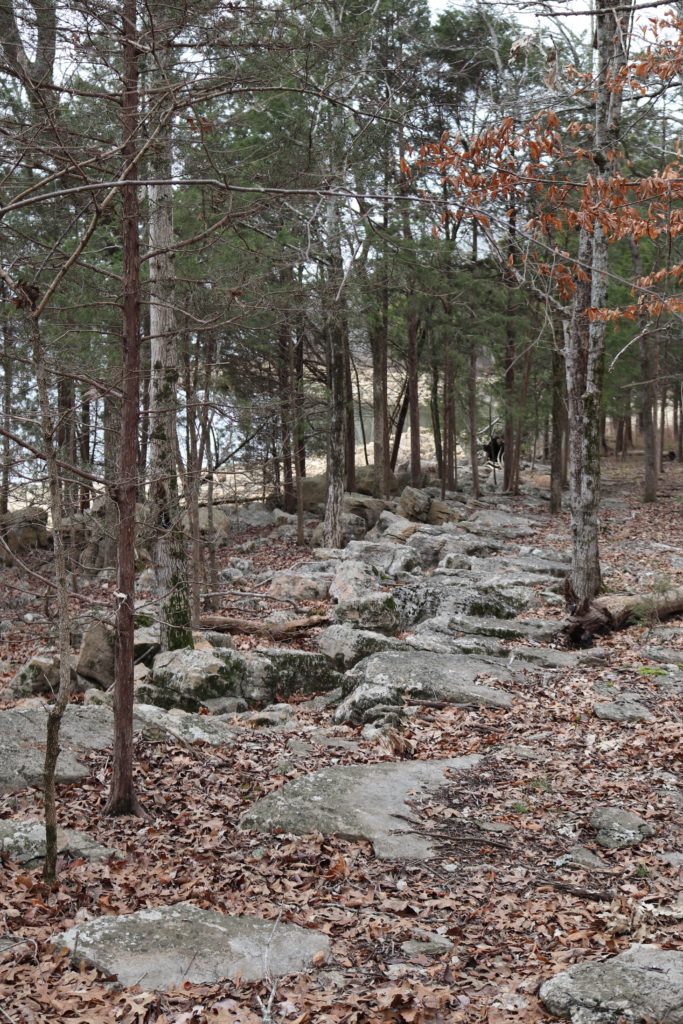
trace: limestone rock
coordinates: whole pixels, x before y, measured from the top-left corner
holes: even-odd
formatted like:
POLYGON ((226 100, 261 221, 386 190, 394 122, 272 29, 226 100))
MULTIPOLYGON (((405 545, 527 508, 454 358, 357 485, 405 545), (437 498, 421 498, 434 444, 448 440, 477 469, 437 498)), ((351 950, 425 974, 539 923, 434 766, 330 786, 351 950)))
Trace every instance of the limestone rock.
MULTIPOLYGON (((0 823, 0 853, 6 854, 10 860, 29 868, 37 866, 45 858, 45 825, 43 821, 33 820, 16 821, 3 819, 0 823)), ((75 857, 80 857, 93 861, 106 860, 115 855, 122 856, 116 850, 101 845, 85 834, 66 829, 57 828, 57 845, 58 855, 67 853, 75 857)))
POLYGON ((373 655, 360 662, 344 677, 343 688, 345 698, 336 710, 335 719, 339 723, 362 720, 368 710, 378 704, 401 705, 405 697, 445 701, 456 704, 471 704, 508 709, 512 703, 511 695, 490 686, 477 684, 476 680, 481 676, 491 676, 503 682, 512 678, 507 670, 476 658, 455 655, 450 657, 427 652, 412 651, 407 652, 386 652, 373 655))
POLYGON ((411 761, 330 767, 296 779, 252 805, 242 818, 241 826, 264 832, 282 832, 300 835, 315 832, 351 839, 366 839, 372 842, 376 856, 402 861, 423 860, 437 853, 430 839, 415 830, 419 819, 409 803, 443 787, 448 780, 447 771, 466 772, 479 762, 479 756, 472 756, 436 761, 411 761))
POLYGON ((419 565, 419 557, 417 552, 408 546, 390 540, 370 541, 366 539, 361 541, 351 541, 343 552, 347 560, 354 560, 388 575, 395 575, 402 572, 410 572, 419 565))
POLYGON ((151 667, 155 656, 160 650, 160 630, 158 625, 142 626, 135 629, 134 634, 134 655, 136 663, 142 663, 151 667))
POLYGON ((250 502, 243 505, 234 506, 234 510, 232 516, 236 527, 241 529, 248 528, 259 528, 274 525, 275 520, 273 511, 269 509, 263 504, 256 502, 250 502))
POLYGON ((371 566, 360 561, 346 560, 341 563, 338 568, 329 590, 330 598, 339 603, 348 603, 361 600, 367 593, 376 589, 379 582, 378 573, 371 566))
POLYGON ((469 532, 484 535, 489 535, 497 540, 503 538, 512 539, 533 537, 537 534, 529 521, 513 515, 506 511, 483 510, 477 512, 468 520, 460 524, 469 532))
POLYGON ((133 914, 103 917, 75 927, 53 939, 54 946, 71 949, 75 961, 83 960, 117 979, 122 986, 140 985, 143 990, 167 990, 179 988, 184 984, 216 984, 228 979, 246 982, 296 973, 309 969, 313 959, 328 953, 329 939, 320 933, 285 923, 248 916, 238 917, 201 909, 189 903, 179 903, 172 906, 141 910, 133 914))
POLYGON ((432 499, 426 491, 409 486, 404 488, 401 494, 398 505, 398 513, 406 519, 421 522, 427 522, 432 499))
POLYGON ((643 649, 642 656, 650 660, 664 664, 669 664, 683 667, 683 650, 674 648, 649 646, 643 649))
POLYGON ((652 721, 653 717, 647 708, 639 702, 626 700, 619 700, 614 702, 596 704, 594 710, 596 717, 605 720, 620 722, 652 721))
POLYGON ((115 638, 114 631, 110 625, 101 621, 95 623, 85 632, 78 658, 76 669, 79 675, 98 684, 103 690, 108 688, 114 683, 114 644, 115 638))
POLYGON ((607 849, 619 849, 636 845, 644 839, 653 835, 655 831, 654 827, 634 813, 618 807, 605 807, 597 807, 592 814, 590 820, 591 826, 597 831, 596 840, 599 845, 607 849))
POLYGON ((547 981, 540 987, 540 998, 551 1014, 571 1020, 576 1024, 616 1024, 619 1020, 633 1024, 645 1024, 656 1020, 660 1024, 683 1024, 683 952, 675 950, 664 950, 652 945, 634 945, 625 952, 600 962, 577 965, 547 981))
POLYGON ((416 586, 398 586, 389 591, 368 592, 364 597, 338 604, 335 609, 335 618, 339 623, 350 622, 361 628, 394 634, 406 629, 434 612, 438 606, 440 594, 425 584, 416 586))
POLYGON ((294 695, 309 694, 332 691, 341 685, 341 676, 331 660, 323 654, 292 648, 261 648, 255 654, 268 663, 263 669, 262 681, 269 695, 267 702, 271 703, 277 699, 285 699, 294 695))
POLYGON ((354 628, 350 623, 329 626, 317 636, 316 643, 322 653, 332 660, 338 670, 343 671, 352 667, 360 660, 372 654, 387 650, 401 650, 406 648, 406 643, 376 632, 354 628))
POLYGON ((388 511, 386 511, 381 514, 377 523, 370 536, 382 537, 399 542, 404 542, 417 530, 417 524, 412 522, 402 515, 396 515, 388 511))
POLYGON ((389 503, 382 499, 359 493, 344 493, 342 508, 344 512, 363 518, 368 528, 373 527, 378 520, 381 513, 389 507, 389 503))
POLYGON ((275 574, 268 588, 268 593, 275 597, 283 597, 293 601, 321 600, 327 597, 333 577, 331 573, 320 573, 315 575, 304 573, 300 570, 284 570, 275 574))
POLYGON ((584 846, 576 845, 569 850, 567 854, 557 860, 557 866, 563 866, 567 864, 587 870, 602 871, 606 871, 610 870, 610 865, 606 863, 603 859, 584 846))
POLYGON ((236 733, 229 723, 222 721, 219 717, 189 713, 175 707, 166 711, 156 705, 135 704, 135 724, 137 730, 141 730, 147 738, 158 740, 178 740, 184 744, 204 743, 213 746, 230 745, 235 742, 236 733))
MULTIPOLYGON (((367 532, 367 524, 365 519, 361 516, 346 512, 342 512, 340 519, 342 530, 342 545, 347 544, 350 540, 363 538, 367 532)), ((322 544, 324 539, 323 528, 323 523, 320 523, 313 532, 311 542, 313 546, 318 546, 322 544)))
POLYGON ((59 659, 52 655, 45 654, 32 657, 16 674, 10 682, 11 693, 16 697, 22 697, 38 695, 52 695, 57 692, 59 685, 59 659))
MULTIPOLYGON (((374 465, 361 465, 356 467, 355 474, 355 485, 358 493, 366 495, 372 495, 375 491, 375 478, 374 465)), ((394 473, 390 470, 389 479, 389 485, 392 495, 397 492, 399 487, 397 479, 394 473)))
POLYGON ((33 548, 47 548, 50 542, 47 527, 47 511, 34 506, 29 506, 25 508, 9 511, 0 518, 0 535, 5 543, 0 549, 0 558, 7 563, 11 563, 13 554, 19 554, 33 548))
POLYGON ((182 649, 160 653, 153 659, 152 682, 164 695, 164 707, 180 707, 189 711, 197 711, 205 699, 238 694, 240 684, 246 675, 246 671, 243 659, 229 651, 217 653, 182 649))
POLYGON ((453 949, 453 943, 445 936, 435 933, 417 929, 415 933, 416 938, 406 941, 401 944, 402 951, 411 957, 416 956, 430 956, 441 955, 448 952, 453 949))
POLYGON ((448 503, 438 498, 433 497, 430 504, 427 520, 429 524, 440 524, 452 522, 457 522, 461 517, 461 513, 457 510, 453 509, 448 503))

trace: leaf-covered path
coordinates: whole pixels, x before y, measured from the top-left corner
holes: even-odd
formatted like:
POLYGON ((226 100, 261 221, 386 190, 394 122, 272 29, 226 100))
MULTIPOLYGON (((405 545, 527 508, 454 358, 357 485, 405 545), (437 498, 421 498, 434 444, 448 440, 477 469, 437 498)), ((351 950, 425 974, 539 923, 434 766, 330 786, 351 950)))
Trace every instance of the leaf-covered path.
MULTIPOLYGON (((103 818, 110 757, 98 752, 89 756, 90 778, 59 790, 60 822, 126 854, 105 864, 77 860, 61 863, 59 887, 48 889, 39 874, 8 862, 1 864, 0 1018, 14 1022, 241 1022, 346 1022, 497 1022, 549 1020, 537 998, 539 984, 560 969, 626 949, 636 941, 676 947, 681 929, 681 764, 683 671, 653 659, 653 647, 679 648, 683 664, 683 638, 677 621, 635 627, 598 644, 607 656, 595 665, 539 671, 499 685, 514 697, 512 708, 414 706, 403 732, 372 741, 361 740, 359 729, 335 725, 323 699, 293 706, 293 715, 279 729, 244 728, 234 746, 219 748, 141 741, 137 745, 137 785, 150 820, 103 818), (331 955, 312 972, 277 982, 229 983, 212 987, 185 985, 168 995, 116 989, 94 970, 73 968, 65 956, 47 946, 49 937, 89 918, 182 902, 232 914, 246 913, 322 931, 331 938, 331 955), (240 817, 258 798, 303 775, 328 766, 473 755, 481 760, 413 809, 420 828, 438 848, 438 856, 426 862, 393 862, 376 857, 370 844, 316 834, 297 838, 241 830, 240 817), (637 813, 654 831, 638 845, 611 850, 598 845, 590 817, 599 806, 618 806, 637 813), (596 717, 596 705, 619 703, 619 698, 643 704, 650 718, 624 723, 596 717)), ((678 467, 667 467, 668 494, 655 506, 640 506, 631 470, 611 467, 603 523, 603 550, 610 589, 648 589, 683 580, 683 548, 678 467)), ((34 817, 42 811, 37 790, 2 797, 0 818, 34 817)), ((542 546, 566 548, 567 522, 545 517, 542 546)), ((542 611, 560 618, 560 607, 542 611)))

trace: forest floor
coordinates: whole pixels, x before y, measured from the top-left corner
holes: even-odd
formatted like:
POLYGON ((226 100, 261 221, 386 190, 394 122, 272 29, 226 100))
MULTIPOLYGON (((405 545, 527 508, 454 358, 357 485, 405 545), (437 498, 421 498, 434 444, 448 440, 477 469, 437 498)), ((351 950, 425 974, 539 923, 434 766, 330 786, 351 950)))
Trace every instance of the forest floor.
MULTIPOLYGON (((681 941, 680 867, 669 866, 661 855, 681 849, 680 796, 671 781, 680 764, 683 730, 680 695, 657 686, 657 669, 642 655, 655 627, 648 623, 598 641, 606 661, 506 687, 515 698, 512 709, 424 707, 408 722, 398 754, 390 742, 362 741, 356 728, 337 727, 338 736, 357 741, 352 748, 315 747, 311 753, 294 752, 278 731, 256 730, 231 749, 139 742, 136 748, 136 785, 149 819, 104 817, 110 757, 93 752, 88 780, 58 788, 59 821, 125 853, 125 859, 104 864, 63 860, 55 887, 44 885, 40 872, 0 863, 0 935, 18 932, 27 939, 0 954, 0 1020, 12 1024, 133 1022, 247 1024, 350 1024, 548 1021, 537 995, 539 984, 560 969, 647 941, 669 947, 681 941), (324 931, 332 940, 331 956, 313 972, 277 982, 187 986, 169 995, 117 989, 93 969, 77 969, 48 943, 50 936, 89 918, 184 901, 231 914, 248 913, 324 931), (256 798, 305 773, 330 765, 370 763, 404 758, 433 759, 474 753, 486 755, 464 782, 447 786, 422 810, 426 828, 439 830, 440 856, 424 863, 394 863, 375 857, 370 844, 323 837, 264 836, 238 829, 238 819, 256 798), (600 874, 556 865, 571 844, 593 845, 588 820, 596 805, 627 805, 654 826, 655 834, 635 848, 599 852, 608 864, 600 874), (653 720, 627 724, 598 720, 592 711, 597 695, 617 685, 637 692, 653 720), (454 945, 447 956, 408 955, 400 946, 422 930, 446 936, 454 945), (477 812, 500 824, 497 833, 473 841, 465 820, 477 812)), ((601 547, 608 590, 655 591, 668 582, 683 586, 683 466, 667 465, 660 501, 645 507, 639 499, 639 459, 606 462, 601 547)), ((5 679, 44 642, 50 622, 23 622, 27 607, 17 592, 33 585, 7 569, 0 595, 0 620, 7 620, 0 642, 5 679)), ((41 794, 33 789, 0 798, 0 818, 41 815, 41 794)), ((569 547, 568 517, 545 514, 537 545, 557 552, 569 547)), ((296 708, 302 734, 331 723, 331 711, 296 708)), ((278 569, 300 557, 296 549, 268 547, 278 569)), ((99 583, 83 587, 81 603, 105 597, 99 583)), ((534 609, 534 616, 561 617, 561 608, 534 609)), ((49 573, 44 554, 35 556, 34 572, 49 573)), ((683 632, 666 639, 666 646, 683 649, 683 632)), ((511 510, 524 511, 524 499, 510 499, 511 510)))

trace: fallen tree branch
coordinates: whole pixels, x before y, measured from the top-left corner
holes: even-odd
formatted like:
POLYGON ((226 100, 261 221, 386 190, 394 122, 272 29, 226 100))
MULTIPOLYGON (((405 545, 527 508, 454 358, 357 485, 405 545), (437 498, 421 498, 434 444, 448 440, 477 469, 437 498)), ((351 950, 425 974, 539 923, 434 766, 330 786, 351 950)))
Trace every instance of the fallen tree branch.
POLYGON ((569 894, 592 901, 601 902, 611 902, 614 897, 614 893, 608 890, 596 891, 547 878, 539 878, 537 881, 540 885, 552 887, 560 891, 568 892, 569 894))
POLYGON ((283 639, 292 637, 316 627, 329 624, 331 618, 326 615, 316 615, 280 623, 252 620, 217 614, 202 616, 199 624, 201 629, 234 634, 244 634, 265 636, 274 639, 283 639))
MULTIPOLYGON (((683 588, 671 588, 660 592, 653 591, 636 595, 605 595, 574 606, 570 617, 561 628, 561 632, 565 634, 573 646, 590 646, 594 636, 608 634, 640 622, 657 622, 683 612, 683 588)), ((571 602, 571 591, 568 595, 571 602)))

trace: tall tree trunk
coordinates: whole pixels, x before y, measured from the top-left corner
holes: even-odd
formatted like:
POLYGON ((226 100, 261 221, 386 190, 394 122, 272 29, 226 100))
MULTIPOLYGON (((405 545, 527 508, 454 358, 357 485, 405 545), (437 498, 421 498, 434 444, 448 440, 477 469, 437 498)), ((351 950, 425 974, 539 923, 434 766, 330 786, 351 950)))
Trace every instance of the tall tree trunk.
POLYGON ((13 325, 10 317, 2 317, 3 329, 3 354, 2 358, 3 376, 3 398, 2 419, 4 434, 2 441, 2 474, 0 484, 0 514, 4 515, 8 510, 11 477, 12 455, 11 443, 8 435, 12 428, 12 407, 14 378, 13 369, 13 325))
MULTIPOLYGON (((573 310, 565 342, 565 355, 569 420, 571 513, 572 517, 572 587, 579 602, 589 601, 600 590, 601 580, 598 540, 598 516, 600 489, 600 421, 604 371, 605 322, 589 317, 590 310, 605 307, 608 262, 608 244, 601 220, 594 215, 591 224, 582 227, 579 238, 578 263, 581 273, 577 275, 573 310)), ((597 205, 600 182, 608 178, 619 140, 622 90, 612 88, 626 62, 633 6, 624 4, 619 12, 615 9, 611 0, 596 0, 596 31, 597 63, 595 81, 594 161, 599 170, 598 183, 589 199, 597 205)))
POLYGON ((417 312, 414 306, 414 299, 411 293, 408 299, 409 304, 407 329, 408 333, 407 342, 407 368, 410 434, 410 453, 411 481, 414 487, 420 487, 422 482, 421 473, 420 415, 419 396, 419 354, 418 345, 419 325, 417 312))
MULTIPOLYGON (((119 514, 117 593, 115 635, 114 733, 112 777, 106 810, 110 814, 139 814, 141 810, 134 790, 133 767, 134 602, 135 582, 135 521, 137 482, 137 437, 139 409, 140 331, 139 315, 140 297, 139 208, 136 184, 123 185, 122 247, 123 251, 123 391, 118 482, 114 492, 119 514)), ((122 108, 124 179, 135 180, 138 175, 137 149, 138 115, 138 63, 137 0, 123 0, 123 85, 122 108)))
MULTIPOLYGON (((646 329, 645 321, 641 318, 639 325, 640 374, 642 381, 641 414, 644 457, 643 501, 647 503, 656 501, 658 476, 657 467, 657 449, 653 413, 656 403, 656 388, 653 349, 654 339, 646 329)), ((642 275, 640 248, 639 242, 629 239, 630 245, 634 278, 639 279, 642 275)))
POLYGON ((390 467, 393 472, 396 468, 404 426, 408 413, 410 397, 407 379, 400 397, 396 421, 395 430, 390 459, 390 467))
POLYGON ((480 495, 479 471, 478 462, 477 408, 477 358, 476 347, 473 341, 470 343, 468 385, 468 422, 470 438, 470 459, 472 479, 472 496, 477 499, 480 495))
POLYGON ((327 453, 327 469, 328 487, 323 529, 324 544, 328 547, 339 548, 343 546, 343 498, 345 486, 347 393, 345 347, 345 319, 341 295, 344 280, 340 238, 341 232, 340 217, 333 200, 329 200, 326 219, 327 229, 328 258, 331 266, 328 283, 328 299, 325 332, 330 419, 327 453))
MULTIPOLYGON (((91 425, 91 404, 87 387, 83 385, 80 390, 80 417, 78 443, 79 453, 79 465, 86 470, 90 470, 90 447, 91 425)), ((82 480, 80 486, 80 511, 89 510, 92 490, 86 481, 82 480)))
POLYGON ((356 488, 356 473, 355 464, 356 448, 355 425, 355 408, 353 388, 349 330, 347 318, 344 316, 343 327, 344 365, 344 375, 346 402, 345 422, 346 480, 346 490, 353 492, 356 488))
POLYGON ((40 327, 36 317, 30 317, 30 330, 33 360, 38 392, 45 458, 49 486, 53 541, 53 574, 56 591, 58 619, 59 688, 54 702, 48 712, 43 780, 44 786, 44 811, 46 834, 46 852, 43 873, 44 880, 50 882, 56 878, 57 852, 57 819, 55 778, 57 761, 60 753, 59 738, 62 719, 69 701, 71 689, 71 656, 66 557, 63 530, 63 507, 59 473, 59 426, 54 421, 40 327))
MULTIPOLYGON (((153 255, 149 262, 150 374, 150 450, 149 491, 150 519, 154 533, 154 561, 160 594, 160 641, 162 650, 171 650, 193 646, 191 609, 187 564, 186 538, 179 509, 177 451, 178 384, 179 380, 175 293, 173 210, 173 190, 169 183, 148 186, 149 245, 153 255)), ((150 160, 152 175, 158 179, 169 179, 173 176, 172 158, 171 113, 163 110, 156 140, 152 148, 150 160)), ((161 16, 156 27, 159 46, 156 58, 161 70, 151 78, 162 88, 167 84, 166 49, 169 45, 169 31, 161 16)))
POLYGON ((445 482, 444 456, 442 436, 440 407, 439 398, 439 370, 435 355, 432 361, 432 374, 430 400, 433 433, 435 448, 435 454, 437 465, 437 473, 440 480, 445 482))
POLYGON ((558 339, 553 342, 551 371, 552 377, 552 398, 551 415, 552 425, 551 432, 550 465, 551 480, 550 491, 550 510, 552 514, 559 514, 562 509, 562 442, 565 419, 562 353, 558 346, 558 339))
MULTIPOLYGON (((508 492, 514 490, 515 444, 515 420, 516 416, 515 399, 516 331, 516 320, 517 310, 515 289, 517 284, 514 276, 506 273, 505 278, 507 286, 506 293, 504 376, 504 454, 503 491, 508 492)), ((516 210, 513 206, 508 212, 508 260, 514 262, 516 250, 516 210)))
MULTIPOLYGON (((291 330, 284 318, 278 333, 278 351, 277 362, 279 393, 283 472, 284 480, 284 508, 286 512, 292 513, 296 506, 292 459, 292 430, 291 426, 292 392, 294 383, 290 375, 291 330)), ((283 282, 284 271, 280 278, 283 282)))

